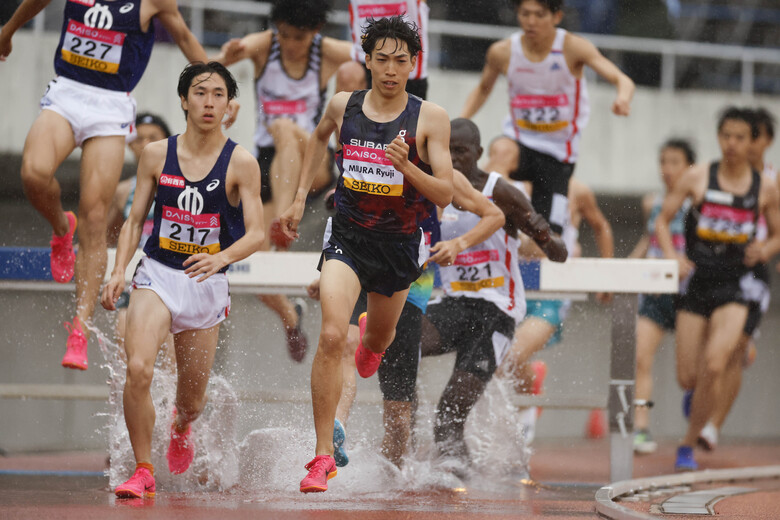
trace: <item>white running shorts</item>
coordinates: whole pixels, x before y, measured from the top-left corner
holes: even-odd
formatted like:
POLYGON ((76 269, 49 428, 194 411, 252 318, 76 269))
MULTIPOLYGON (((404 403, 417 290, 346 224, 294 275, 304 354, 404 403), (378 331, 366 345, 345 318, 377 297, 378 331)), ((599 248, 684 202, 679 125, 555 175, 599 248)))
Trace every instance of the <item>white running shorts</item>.
POLYGON ((174 334, 187 330, 198 330, 210 328, 221 322, 228 316, 230 308, 230 298, 228 281, 225 273, 216 273, 201 283, 190 277, 182 270, 174 269, 152 259, 145 255, 139 263, 132 281, 132 290, 143 289, 152 290, 158 295, 169 310, 172 318, 170 332, 174 334))
POLYGON ((102 136, 128 136, 133 132, 136 115, 136 101, 129 93, 109 90, 84 84, 70 79, 58 76, 49 83, 46 91, 40 102, 41 110, 51 110, 61 115, 70 123, 77 146, 81 146, 88 138, 102 136))

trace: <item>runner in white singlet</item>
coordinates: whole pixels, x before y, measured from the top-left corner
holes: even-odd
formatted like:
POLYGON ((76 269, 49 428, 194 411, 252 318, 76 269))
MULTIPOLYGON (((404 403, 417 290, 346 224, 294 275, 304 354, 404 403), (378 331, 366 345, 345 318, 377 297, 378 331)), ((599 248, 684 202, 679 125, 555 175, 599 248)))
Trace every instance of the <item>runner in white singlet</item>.
MULTIPOLYGON (((261 194, 265 210, 265 218, 269 238, 263 246, 267 251, 273 243, 277 249, 287 249, 291 242, 285 238, 279 227, 278 215, 292 203, 300 174, 306 142, 319 121, 324 105, 324 97, 328 82, 340 64, 350 60, 351 43, 322 36, 319 32, 326 21, 330 6, 326 0, 280 0, 274 4, 270 15, 275 28, 228 41, 222 48, 216 60, 229 65, 248 58, 254 65, 257 123, 254 139, 262 180, 261 194)), ((293 304, 285 295, 258 295, 259 299, 279 316, 284 326, 289 356, 296 361, 302 363, 309 343, 301 328, 302 306, 293 304)), ((331 157, 326 157, 320 164, 309 195, 319 194, 334 183, 331 157)))
MULTIPOLYGON (((563 262, 568 254, 561 238, 550 232, 549 225, 531 206, 527 198, 497 172, 485 173, 476 166, 482 152, 478 128, 467 119, 457 119, 452 122, 450 149, 454 167, 463 172, 470 182, 504 212, 506 220, 505 226, 483 242, 461 251, 451 265, 440 265, 440 274, 444 295, 430 304, 423 320, 421 350, 423 356, 457 352, 454 370, 437 406, 434 436, 439 452, 456 458, 460 465, 453 471, 460 476, 468 475, 469 455, 463 436, 465 423, 470 410, 482 394, 488 382, 510 348, 515 329, 525 314, 526 303, 517 257, 519 243, 518 234, 522 231, 531 237, 553 261, 563 262)), ((440 216, 442 241, 465 234, 477 223, 478 217, 449 205, 440 216)))
POLYGON ((361 45, 361 34, 369 18, 379 18, 398 15, 402 15, 407 21, 412 22, 417 26, 422 45, 422 53, 406 85, 406 91, 423 99, 427 99, 428 73, 428 58, 429 48, 428 41, 429 7, 426 0, 350 0, 349 9, 351 35, 353 44, 352 51, 353 61, 344 64, 338 69, 336 91, 350 91, 368 88, 371 82, 370 73, 365 66, 365 53, 361 45))
POLYGON ((617 94, 611 110, 617 115, 628 116, 634 89, 634 83, 587 40, 557 28, 563 17, 563 0, 515 0, 521 31, 490 46, 480 81, 467 98, 461 113, 462 117, 470 118, 480 109, 487 99, 499 75, 505 75, 509 81, 510 112, 503 132, 521 145, 519 162, 510 175, 513 179, 530 181, 534 185, 532 200, 534 206, 550 223, 553 230, 560 234, 568 217, 567 206, 568 181, 572 174, 578 156, 579 140, 589 113, 583 66, 588 65, 617 88, 617 94))

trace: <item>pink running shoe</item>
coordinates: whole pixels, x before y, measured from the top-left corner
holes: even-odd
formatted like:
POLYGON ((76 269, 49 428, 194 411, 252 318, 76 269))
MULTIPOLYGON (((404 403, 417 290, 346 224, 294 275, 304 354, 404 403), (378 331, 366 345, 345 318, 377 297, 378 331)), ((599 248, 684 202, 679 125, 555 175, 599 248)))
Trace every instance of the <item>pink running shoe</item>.
MULTIPOLYGON (((547 373, 547 367, 544 361, 539 360, 531 363, 531 368, 534 374, 534 380, 532 386, 532 395, 541 395, 543 392, 543 386, 547 373)), ((536 417, 538 418, 542 415, 543 407, 536 407, 536 417)))
POLYGON ((69 334, 66 345, 66 352, 61 363, 63 367, 81 370, 87 370, 88 366, 88 343, 80 322, 78 317, 74 317, 72 324, 67 322, 63 324, 69 334))
POLYGON ((73 278, 75 267, 75 254, 73 248, 73 239, 77 224, 76 214, 68 210, 65 214, 69 224, 69 229, 67 233, 61 237, 53 234, 50 244, 51 248, 50 262, 52 277, 57 283, 67 283, 73 278))
POLYGON ((358 322, 360 334, 360 341, 355 353, 355 362, 357 370, 360 376, 364 378, 371 377, 379 369, 384 352, 380 354, 375 353, 365 348, 362 343, 362 339, 366 329, 367 313, 363 312, 360 316, 358 322))
POLYGON ((328 480, 337 476, 337 470, 334 458, 329 455, 320 455, 315 457, 312 461, 305 465, 305 469, 310 471, 300 484, 300 491, 304 493, 315 492, 325 492, 328 488, 328 480))
POLYGON ((115 491, 115 495, 120 498, 150 498, 155 496, 155 480, 150 470, 144 467, 138 467, 131 478, 124 483, 116 487, 115 491))
POLYGON ((279 217, 272 220, 269 231, 269 238, 272 244, 276 246, 277 250, 287 251, 293 242, 293 239, 290 238, 284 233, 279 217))
POLYGON ((545 362, 540 360, 541 361, 535 361, 531 363, 531 368, 534 374, 534 379, 532 387, 532 395, 541 395, 543 391, 543 386, 547 373, 547 367, 545 362))
POLYGON ((176 411, 174 408, 174 419, 171 426, 171 433, 169 447, 166 456, 168 463, 169 471, 174 474, 180 474, 186 471, 194 459, 195 447, 191 437, 192 429, 190 423, 185 433, 180 433, 176 431, 176 411))
POLYGON ((286 330, 286 340, 289 356, 295 361, 301 363, 305 357, 308 346, 307 338, 302 329, 302 320, 303 308, 301 304, 296 303, 294 307, 298 318, 298 322, 295 328, 286 330))

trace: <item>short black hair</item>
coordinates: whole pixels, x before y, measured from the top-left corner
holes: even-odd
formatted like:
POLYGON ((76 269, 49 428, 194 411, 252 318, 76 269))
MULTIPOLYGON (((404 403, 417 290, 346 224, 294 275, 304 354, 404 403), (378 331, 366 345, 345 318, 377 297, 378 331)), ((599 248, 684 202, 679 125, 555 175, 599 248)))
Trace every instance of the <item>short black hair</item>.
MULTIPOLYGON (((564 5, 564 0, 535 0, 540 4, 547 8, 551 13, 556 13, 562 10, 564 5)), ((525 0, 511 0, 515 8, 519 8, 520 6, 525 0)))
POLYGON ((271 20, 275 23, 282 22, 297 28, 304 29, 318 30, 326 23, 328 14, 331 8, 329 0, 275 0, 271 12, 271 20))
POLYGON ((167 124, 161 116, 148 112, 137 114, 135 126, 137 127, 143 124, 151 124, 159 127, 164 134, 166 138, 172 135, 167 124))
POLYGON ((720 114, 717 128, 719 133, 721 131, 726 121, 733 120, 742 121, 749 125, 751 129, 751 136, 753 131, 753 117, 750 110, 733 106, 728 106, 720 114))
POLYGON ((481 147, 481 137, 479 129, 475 123, 472 120, 464 118, 456 118, 451 121, 451 127, 452 131, 460 130, 464 130, 468 135, 473 144, 477 147, 481 147))
POLYGON ((422 45, 419 33, 419 27, 413 22, 409 22, 400 15, 376 19, 369 17, 363 30, 361 46, 364 52, 370 55, 375 49, 377 43, 381 40, 399 40, 406 43, 411 58, 417 56, 422 52, 422 45))
POLYGON ((753 139, 760 137, 762 128, 766 132, 770 139, 770 140, 774 140, 776 120, 773 114, 769 112, 766 108, 760 107, 756 109, 750 110, 751 117, 752 135, 753 139))
MULTIPOLYGON (((236 80, 227 68, 219 62, 211 61, 207 63, 199 62, 190 63, 186 66, 180 75, 177 90, 179 96, 186 99, 189 89, 192 85, 194 79, 200 75, 206 73, 220 75, 226 83, 228 100, 232 100, 238 96, 238 88, 236 80)), ((187 111, 185 110, 185 119, 187 116, 187 111)))
POLYGON ((687 164, 692 165, 696 163, 696 154, 691 144, 688 140, 680 138, 671 138, 665 141, 661 147, 661 151, 668 149, 676 149, 682 152, 685 156, 687 164))

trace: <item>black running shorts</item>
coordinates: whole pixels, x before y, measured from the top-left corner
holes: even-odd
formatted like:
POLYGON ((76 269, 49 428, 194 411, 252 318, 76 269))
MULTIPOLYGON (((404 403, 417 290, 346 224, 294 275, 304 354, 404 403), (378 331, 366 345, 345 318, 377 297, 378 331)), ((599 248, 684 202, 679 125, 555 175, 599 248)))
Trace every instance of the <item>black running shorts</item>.
POLYGON ((569 221, 568 200, 568 185, 574 170, 574 164, 564 163, 549 155, 537 151, 518 143, 520 147, 520 157, 517 169, 509 174, 512 179, 522 181, 530 181, 533 186, 531 200, 534 209, 548 221, 552 230, 561 235, 564 225, 569 221))
POLYGON ((489 381, 501 361, 508 351, 514 336, 516 324, 514 319, 502 311, 493 303, 482 299, 463 297, 444 297, 429 304, 426 310, 425 319, 436 328, 439 334, 439 342, 435 354, 457 351, 455 369, 473 374, 484 382, 489 381))

